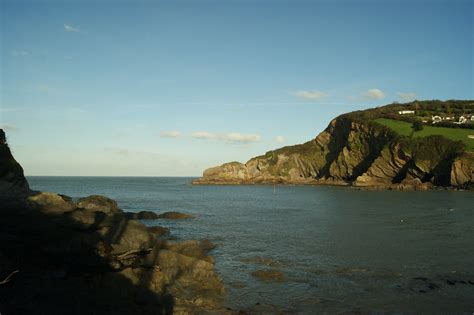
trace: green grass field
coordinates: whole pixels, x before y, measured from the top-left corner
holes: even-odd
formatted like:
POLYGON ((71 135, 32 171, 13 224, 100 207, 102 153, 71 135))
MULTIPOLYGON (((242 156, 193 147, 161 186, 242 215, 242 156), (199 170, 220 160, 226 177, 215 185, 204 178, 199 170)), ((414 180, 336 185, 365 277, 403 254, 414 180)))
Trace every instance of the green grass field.
MULTIPOLYGON (((469 139, 467 135, 474 135, 474 130, 472 129, 451 128, 424 126, 423 130, 414 133, 413 136, 416 137, 424 137, 432 135, 440 135, 452 140, 460 140, 466 144, 466 150, 470 151, 474 151, 474 139, 469 139)), ((409 136, 412 132, 411 124, 407 122, 394 120, 390 119, 380 118, 375 120, 376 122, 388 127, 400 134, 400 135, 409 136)))

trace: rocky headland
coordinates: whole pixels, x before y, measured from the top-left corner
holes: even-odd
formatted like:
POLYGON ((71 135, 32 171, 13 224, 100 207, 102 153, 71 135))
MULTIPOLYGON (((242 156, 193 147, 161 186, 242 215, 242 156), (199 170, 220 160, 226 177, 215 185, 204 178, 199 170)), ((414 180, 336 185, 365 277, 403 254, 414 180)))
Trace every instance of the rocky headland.
POLYGON ((137 219, 157 220, 190 218, 190 216, 177 213, 166 213, 159 215, 152 212, 128 213, 120 209, 115 201, 102 196, 91 196, 75 200, 69 197, 48 192, 35 192, 30 190, 22 168, 14 159, 7 144, 4 132, 0 131, 0 215, 2 224, 0 230, 0 313, 4 315, 17 314, 228 314, 232 311, 221 307, 225 292, 223 283, 215 271, 212 257, 207 254, 215 246, 208 241, 172 241, 162 237, 170 231, 160 226, 147 227, 137 219))
POLYGON ((400 135, 393 130, 375 122, 376 118, 388 116, 407 106, 395 104, 373 109, 345 114, 333 119, 324 131, 315 138, 305 143, 281 148, 253 158, 245 163, 231 162, 205 170, 202 177, 193 181, 193 184, 223 184, 227 185, 250 184, 286 184, 337 185, 351 186, 367 189, 425 190, 439 187, 461 189, 472 189, 474 182, 474 152, 467 151, 463 142, 451 140, 437 134, 420 138, 412 138, 400 135))

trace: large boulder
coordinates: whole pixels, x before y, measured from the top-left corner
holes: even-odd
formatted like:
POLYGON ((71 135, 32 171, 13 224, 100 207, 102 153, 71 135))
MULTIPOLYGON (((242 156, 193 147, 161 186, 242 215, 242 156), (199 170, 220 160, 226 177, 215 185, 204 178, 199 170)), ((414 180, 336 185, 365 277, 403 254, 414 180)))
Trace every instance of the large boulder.
POLYGON ((154 237, 148 231, 146 226, 137 220, 131 220, 124 218, 119 218, 111 224, 107 226, 102 226, 98 229, 98 233, 103 236, 107 243, 111 245, 112 249, 112 253, 117 254, 135 250, 145 250, 150 248, 153 244, 154 237))
POLYGON ((97 195, 92 195, 78 200, 77 207, 90 211, 100 211, 109 214, 116 213, 122 211, 118 207, 117 202, 109 198, 103 196, 97 195))

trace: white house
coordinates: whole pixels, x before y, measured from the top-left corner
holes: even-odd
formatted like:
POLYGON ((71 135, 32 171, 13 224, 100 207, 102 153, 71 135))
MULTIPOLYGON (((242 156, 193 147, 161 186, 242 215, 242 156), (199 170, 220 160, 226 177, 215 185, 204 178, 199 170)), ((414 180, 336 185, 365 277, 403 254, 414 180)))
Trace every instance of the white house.
POLYGON ((474 121, 474 115, 472 115, 470 119, 473 123, 474 121))
POLYGON ((443 119, 439 116, 432 116, 432 121, 433 125, 435 123, 441 122, 442 120, 443 119))
POLYGON ((467 122, 467 120, 464 116, 460 116, 459 121, 453 123, 456 124, 463 124, 467 122))
POLYGON ((401 110, 403 111, 398 111, 398 114, 401 115, 411 114, 415 114, 415 111, 413 110, 401 110))

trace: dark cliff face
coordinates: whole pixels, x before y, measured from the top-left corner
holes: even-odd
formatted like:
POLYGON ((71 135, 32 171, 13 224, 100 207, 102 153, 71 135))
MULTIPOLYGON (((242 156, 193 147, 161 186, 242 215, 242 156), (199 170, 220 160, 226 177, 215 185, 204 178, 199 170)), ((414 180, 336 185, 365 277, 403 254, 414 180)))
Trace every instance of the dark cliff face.
POLYGON ((343 115, 331 121, 327 128, 314 139, 303 144, 281 148, 251 159, 245 164, 234 162, 206 170, 203 177, 193 183, 200 184, 283 183, 351 185, 361 187, 400 189, 427 189, 433 186, 445 186, 468 187, 474 180, 473 172, 474 166, 472 153, 463 152, 462 144, 437 136, 414 139, 400 137, 390 129, 369 121, 360 120, 350 115, 343 115))
POLYGON ((23 170, 20 164, 15 160, 7 143, 5 132, 0 128, 0 200, 10 199, 14 199, 20 196, 25 196, 30 192, 28 184, 24 176, 23 170))

